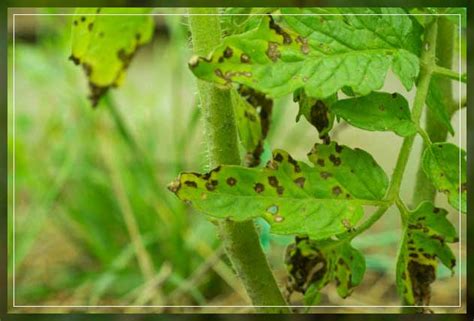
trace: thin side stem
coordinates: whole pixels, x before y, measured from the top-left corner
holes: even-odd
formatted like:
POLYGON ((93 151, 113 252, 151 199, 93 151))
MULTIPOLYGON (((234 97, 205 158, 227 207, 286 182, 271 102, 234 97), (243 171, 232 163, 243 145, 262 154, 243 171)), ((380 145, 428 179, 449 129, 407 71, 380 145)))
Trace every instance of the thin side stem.
POLYGON ((460 82, 466 83, 467 81, 467 75, 468 74, 464 73, 460 75, 459 73, 448 68, 443 67, 438 65, 436 65, 433 70, 434 74, 445 77, 451 80, 462 81, 460 82))
MULTIPOLYGON (((219 225, 219 230, 226 252, 230 259, 237 274, 243 283, 248 295, 255 306, 287 306, 260 245, 258 234, 252 221, 240 223, 229 221, 222 221, 219 225)), ((210 166, 215 167, 221 164, 240 164, 240 160, 237 136, 237 131, 229 91, 220 89, 210 83, 198 80, 198 89, 203 116, 210 166)), ((193 14, 202 14, 197 16, 189 16, 189 23, 192 36, 192 41, 195 54, 205 56, 221 42, 221 31, 217 8, 193 8, 188 11, 193 14)), ((257 310, 275 313, 290 312, 288 308, 276 307, 272 308, 258 308, 257 310)))

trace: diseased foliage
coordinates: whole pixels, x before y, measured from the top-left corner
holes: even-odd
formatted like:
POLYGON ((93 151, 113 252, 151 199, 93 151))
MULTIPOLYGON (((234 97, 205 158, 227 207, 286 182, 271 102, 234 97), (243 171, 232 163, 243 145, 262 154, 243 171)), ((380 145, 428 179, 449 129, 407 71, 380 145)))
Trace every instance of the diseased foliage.
POLYGON ((450 143, 435 143, 430 146, 424 151, 423 158, 423 168, 426 174, 431 180, 437 189, 442 193, 447 195, 449 203, 455 208, 464 213, 467 211, 467 192, 466 161, 466 152, 455 145, 450 143))
POLYGON ((431 294, 431 283, 435 281, 438 260, 453 271, 456 261, 454 254, 446 243, 458 242, 458 238, 454 227, 446 217, 448 211, 433 206, 430 202, 425 202, 419 205, 417 209, 410 213, 402 242, 397 264, 397 287, 401 297, 405 300, 407 304, 425 305, 429 305, 431 294))
POLYGON ((239 221, 262 217, 270 224, 274 233, 287 234, 306 235, 316 240, 325 238, 346 232, 359 221, 363 214, 363 205, 379 204, 385 193, 388 182, 386 175, 369 154, 359 149, 351 149, 333 142, 328 145, 316 144, 308 156, 313 166, 295 160, 286 152, 279 150, 273 151, 273 159, 263 169, 254 169, 223 165, 205 174, 193 173, 181 173, 179 178, 168 187, 181 199, 191 204, 200 211, 214 218, 224 218, 239 221))
MULTIPOLYGON (((190 68, 197 77, 225 86, 235 83, 244 84, 273 97, 280 97, 303 87, 307 95, 316 98, 327 98, 343 87, 348 85, 356 94, 365 95, 382 87, 387 71, 391 66, 407 89, 411 89, 413 82, 419 71, 419 62, 417 56, 403 47, 404 43, 381 38, 376 31, 360 28, 361 21, 356 20, 351 24, 331 16, 321 16, 316 18, 309 16, 285 16, 285 22, 291 29, 281 27, 271 16, 263 19, 257 28, 241 34, 225 38, 222 44, 208 57, 194 57, 190 64, 190 68)), ((292 8, 288 13, 294 12, 292 8)))
MULTIPOLYGON (((296 235, 295 243, 288 247, 286 261, 289 274, 288 292, 303 292, 306 306, 316 304, 320 296, 320 290, 330 282, 335 281, 339 295, 346 298, 351 292, 352 288, 361 282, 365 269, 365 261, 362 254, 350 245, 351 235, 357 235, 357 224, 364 212, 363 205, 378 205, 383 211, 397 200, 397 193, 385 194, 389 186, 387 176, 368 153, 331 142, 330 136, 335 120, 343 119, 352 126, 371 131, 391 131, 409 141, 418 133, 425 134, 406 99, 399 93, 377 92, 384 84, 386 74, 390 68, 408 91, 412 89, 424 63, 436 61, 423 56, 436 52, 429 43, 421 44, 425 28, 432 28, 433 18, 415 19, 400 8, 282 8, 283 16, 227 17, 224 23, 239 25, 206 57, 193 57, 188 65, 196 77, 226 88, 236 84, 242 97, 235 101, 241 142, 255 161, 258 157, 271 118, 257 117, 258 112, 249 107, 263 106, 255 97, 261 97, 260 101, 292 94, 299 107, 297 122, 302 115, 317 129, 323 144, 316 144, 308 156, 313 166, 295 160, 284 151, 276 150, 266 168, 252 169, 236 166, 220 166, 207 174, 183 173, 169 187, 178 197, 210 217, 239 221, 262 217, 270 224, 272 233, 296 235), (340 91, 350 98, 337 99, 340 91)), ((429 305, 430 285, 435 280, 438 259, 452 270, 456 259, 446 243, 458 241, 455 229, 446 218, 447 212, 425 201, 404 220, 404 233, 397 265, 397 288, 406 304, 429 305)), ((432 144, 423 136, 428 147, 423 154, 423 169, 439 191, 446 194, 452 207, 466 212, 466 154, 455 145, 444 143, 432 144)), ((438 86, 439 77, 425 72, 420 77, 430 77, 422 103, 426 103, 440 122, 453 134, 450 106, 438 86)), ((416 101, 412 109, 422 110, 423 105, 416 101)))
POLYGON ((287 286, 290 296, 293 290, 305 294, 305 305, 313 305, 318 303, 320 298, 320 290, 334 280, 339 295, 343 298, 349 296, 353 288, 361 282, 365 271, 365 260, 362 254, 347 242, 341 242, 329 240, 314 241, 307 238, 297 238, 294 243, 288 246, 285 261, 289 274, 289 280, 287 286))
MULTIPOLYGON (((339 295, 345 299, 361 281, 365 271, 364 255, 351 245, 352 239, 375 223, 389 206, 397 204, 402 216, 403 232, 396 269, 396 283, 400 296, 407 305, 430 305, 431 285, 435 280, 439 261, 453 271, 457 260, 447 243, 458 242, 456 230, 447 218, 447 211, 436 207, 431 199, 424 201, 414 210, 410 211, 400 198, 400 183, 415 135, 420 133, 428 147, 423 151, 422 168, 437 190, 447 195, 450 205, 463 213, 467 212, 466 152, 454 144, 430 142, 419 121, 425 103, 443 127, 453 134, 451 97, 446 97, 438 85, 449 70, 436 75, 432 68, 436 63, 436 41, 428 37, 435 34, 437 16, 409 16, 403 8, 226 8, 224 13, 249 15, 225 15, 220 18, 225 38, 205 57, 193 57, 189 63, 190 70, 196 77, 231 91, 232 106, 221 106, 234 109, 240 140, 245 153, 244 166, 221 165, 206 173, 184 172, 167 187, 180 199, 212 219, 243 221, 262 218, 268 222, 274 234, 295 235, 295 241, 287 248, 286 263, 289 275, 287 287, 289 294, 296 291, 304 294, 305 305, 317 304, 322 289, 331 282, 335 283, 339 295), (302 116, 317 129, 321 143, 316 143, 308 155, 310 164, 293 159, 286 151, 276 149, 265 167, 260 166, 272 118, 273 100, 290 94, 300 107, 296 121, 302 116), (341 145, 331 140, 331 131, 335 125, 335 119, 344 121, 357 128, 372 131, 391 131, 404 139, 392 182, 370 154, 360 149, 341 145), (413 106, 399 93, 380 92, 391 69, 406 90, 418 86, 413 106), (379 207, 377 211, 360 225, 366 206, 379 207), (349 98, 339 99, 343 93, 349 98)), ((111 87, 119 85, 137 48, 151 40, 153 23, 149 16, 125 17, 117 24, 117 17, 86 15, 90 13, 118 13, 121 9, 91 9, 79 9, 73 21, 73 42, 71 59, 84 68, 89 79, 92 104, 96 105, 101 96, 111 87)), ((416 11, 433 13, 460 12, 454 8, 429 8, 416 11)))
MULTIPOLYGON (((151 41, 154 26, 152 17, 145 15, 121 16, 119 14, 130 14, 130 9, 110 8, 81 8, 76 10, 76 14, 73 18, 72 37, 72 52, 70 59, 75 63, 82 66, 88 78, 90 93, 89 97, 94 107, 97 105, 100 98, 107 92, 110 87, 117 87, 122 83, 127 69, 138 48, 151 41)), ((135 14, 144 14, 150 12, 150 9, 135 9, 135 14)))

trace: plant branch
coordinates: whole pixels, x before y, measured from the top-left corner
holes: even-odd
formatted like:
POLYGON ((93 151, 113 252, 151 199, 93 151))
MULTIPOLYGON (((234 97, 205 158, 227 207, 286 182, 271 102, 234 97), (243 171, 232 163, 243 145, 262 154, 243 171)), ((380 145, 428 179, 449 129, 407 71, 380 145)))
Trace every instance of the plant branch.
MULTIPOLYGON (((424 46, 425 50, 421 53, 421 67, 419 77, 417 83, 417 88, 412 110, 412 119, 418 128, 428 92, 429 86, 433 73, 433 67, 435 64, 435 60, 437 33, 437 20, 435 17, 431 23, 427 25, 425 33, 424 46)), ((395 200, 398 195, 410 153, 414 143, 415 135, 404 138, 397 162, 387 194, 388 198, 395 200)))
MULTIPOLYGON (((437 42, 443 45, 436 47, 436 58, 439 66, 448 69, 452 67, 452 63, 454 50, 454 38, 455 26, 450 20, 441 16, 438 20, 439 30, 437 36, 437 42)), ((436 190, 430 180, 426 175, 422 167, 422 153, 430 144, 425 140, 421 151, 419 164, 416 178, 415 191, 413 197, 414 206, 424 200, 428 200, 433 201, 436 194, 436 190)), ((438 142, 445 141, 448 135, 448 128, 439 121, 433 110, 428 108, 426 111, 425 126, 425 131, 431 142, 438 142)), ((457 106, 453 99, 452 82, 450 78, 436 78, 439 89, 442 91, 445 104, 448 108, 448 112, 451 117, 454 112, 452 110, 457 110, 457 106)))
MULTIPOLYGON (((219 225, 220 234, 226 251, 252 302, 256 306, 281 306, 272 308, 256 308, 268 312, 289 312, 289 308, 280 308, 287 305, 270 269, 268 263, 260 245, 259 238, 253 221, 243 222, 222 221, 219 225)), ((240 160, 237 136, 237 131, 229 91, 220 89, 209 83, 198 79, 198 89, 203 116, 210 166, 215 167, 221 164, 240 164, 240 160)), ((221 43, 221 32, 217 9, 193 8, 188 11, 193 15, 189 15, 189 23, 192 36, 192 41, 195 54, 205 56, 216 46, 221 43)))
POLYGON ((435 67, 434 65, 433 73, 436 75, 442 76, 448 78, 452 80, 461 81, 459 82, 466 83, 467 81, 467 75, 466 73, 460 74, 457 72, 447 68, 440 66, 436 65, 435 67))

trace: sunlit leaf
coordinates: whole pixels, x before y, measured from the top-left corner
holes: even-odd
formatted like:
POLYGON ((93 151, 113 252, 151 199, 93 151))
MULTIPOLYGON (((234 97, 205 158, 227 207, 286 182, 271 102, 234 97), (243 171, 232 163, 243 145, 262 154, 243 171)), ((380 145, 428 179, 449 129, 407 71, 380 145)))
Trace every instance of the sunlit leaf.
POLYGON ((430 202, 424 202, 415 210, 409 214, 406 228, 398 257, 396 282, 400 296, 403 297, 407 304, 425 305, 429 305, 431 290, 431 285, 436 279, 436 271, 438 264, 438 260, 453 271, 456 261, 454 254, 446 243, 458 242, 456 230, 446 217, 447 211, 433 206, 430 202))
POLYGON ((367 130, 376 131, 392 131, 401 136, 410 136, 416 133, 416 125, 412 122, 407 100, 402 95, 395 93, 392 94, 380 92, 373 92, 366 96, 352 98, 340 100, 331 105, 331 111, 348 122, 353 126, 367 130))
POLYGON ((428 147, 423 154, 423 169, 434 185, 440 192, 447 195, 449 203, 455 208, 464 213, 467 211, 467 198, 466 157, 466 152, 455 145, 450 143, 435 143, 428 147))
POLYGON ((111 87, 119 86, 123 81, 125 72, 138 48, 151 40, 153 33, 153 20, 151 16, 138 14, 148 13, 152 9, 109 8, 78 8, 73 18, 72 37, 72 52, 70 59, 77 64, 82 66, 89 80, 90 98, 94 106, 98 103, 99 99, 111 87), (125 16, 118 14, 133 13, 138 15, 125 16))
POLYGON ((363 205, 379 205, 387 187, 387 178, 385 173, 368 153, 359 149, 351 149, 333 142, 329 145, 316 144, 308 156, 314 167, 295 160, 284 151, 276 150, 273 154, 273 160, 269 162, 266 168, 246 168, 238 166, 220 166, 207 174, 191 173, 183 173, 169 187, 180 199, 190 204, 200 212, 215 218, 243 221, 261 217, 268 221, 274 234, 284 234, 308 235, 313 239, 321 239, 345 232, 357 223, 363 213, 363 205))
POLYGON ((290 293, 294 291, 300 292, 305 295, 305 304, 312 305, 318 303, 320 295, 319 291, 324 287, 331 282, 335 282, 338 294, 344 299, 351 294, 353 288, 358 285, 362 281, 366 266, 364 257, 359 251, 354 248, 347 242, 328 240, 314 241, 307 238, 297 238, 294 244, 292 244, 287 248, 285 262, 289 274, 289 278, 287 287, 290 293))
MULTIPOLYGON (((407 89, 411 88, 419 70, 419 64, 417 56, 403 47, 404 43, 398 43, 396 39, 386 38, 371 30, 359 25, 366 22, 357 20, 357 26, 331 16, 291 16, 284 16, 284 21, 289 27, 284 29, 270 17, 265 17, 258 28, 238 35, 228 37, 207 57, 194 57, 190 63, 190 68, 197 77, 225 86, 235 83, 243 84, 260 91, 272 97, 278 97, 291 93, 297 89, 304 88, 307 95, 314 98, 327 98, 345 86, 351 87, 356 94, 365 95, 382 87, 388 70, 391 66, 407 89)), ((298 9, 284 9, 289 13, 299 13, 298 9)), ((375 19, 371 26, 377 25, 377 16, 368 16, 375 19)), ((405 23, 411 23, 409 18, 405 23)))

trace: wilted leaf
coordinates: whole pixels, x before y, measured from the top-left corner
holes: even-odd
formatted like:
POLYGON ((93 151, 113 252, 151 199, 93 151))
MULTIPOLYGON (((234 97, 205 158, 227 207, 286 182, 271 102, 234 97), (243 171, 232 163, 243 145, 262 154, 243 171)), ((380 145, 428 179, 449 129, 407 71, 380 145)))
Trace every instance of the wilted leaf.
POLYGON ((433 206, 430 202, 424 202, 414 211, 409 214, 407 225, 398 257, 396 282, 400 296, 403 297, 407 304, 425 305, 429 305, 431 290, 431 284, 436 280, 436 271, 439 260, 452 271, 456 263, 456 259, 449 246, 445 243, 457 242, 458 238, 454 227, 446 217, 447 211, 433 206))
POLYGON ((467 193, 466 164, 466 152, 455 145, 450 143, 435 143, 424 150, 423 157, 423 169, 434 185, 439 191, 447 195, 449 203, 455 208, 464 213, 467 211, 467 193))
POLYGON ((294 244, 292 244, 287 248, 285 261, 289 275, 288 283, 287 287, 290 293, 294 291, 300 292, 305 295, 305 304, 312 305, 318 303, 320 295, 319 291, 328 284, 333 281, 335 282, 338 294, 344 299, 351 294, 353 288, 358 285, 362 281, 365 270, 365 260, 362 254, 347 242, 341 242, 330 240, 313 241, 307 238, 297 238, 294 244))
MULTIPOLYGON (((153 32, 153 20, 151 16, 142 15, 126 16, 112 15, 117 14, 130 13, 130 8, 78 8, 73 18, 72 37, 72 52, 70 59, 83 67, 88 77, 92 104, 96 106, 101 96, 111 87, 115 87, 121 84, 124 78, 125 72, 131 61, 138 47, 143 45, 151 40, 153 32)), ((151 9, 133 9, 133 13, 141 14, 151 11, 151 9)))
MULTIPOLYGON (((265 17, 258 28, 242 34, 228 37, 207 57, 192 58, 190 68, 197 77, 226 86, 235 83, 247 85, 272 97, 279 97, 293 92, 299 88, 304 88, 308 96, 322 99, 330 96, 345 86, 351 87, 357 94, 365 95, 382 87, 388 69, 391 65, 406 87, 410 89, 419 71, 419 62, 417 56, 404 48, 394 40, 387 39, 371 30, 349 24, 345 21, 328 16, 285 16, 285 21, 291 28, 283 28, 270 17, 265 17)), ((288 13, 299 13, 298 9, 287 9, 288 13)), ((378 18, 371 16, 376 24, 378 18)))
POLYGON ((337 99, 337 93, 325 99, 318 99, 312 98, 307 96, 302 89, 298 89, 294 94, 294 101, 299 103, 299 111, 296 119, 297 123, 302 114, 307 120, 310 123, 318 130, 319 136, 322 140, 328 137, 328 132, 332 129, 334 121, 334 114, 330 111, 330 107, 337 99))
POLYGON ((232 101, 236 115, 237 125, 241 142, 247 152, 245 156, 244 164, 249 167, 255 167, 259 165, 261 161, 261 157, 264 150, 264 142, 267 136, 270 127, 273 105, 273 101, 263 94, 245 86, 240 86, 238 90, 238 94, 232 89, 232 101))
POLYGON ((354 149, 332 143, 328 145, 316 144, 308 156, 314 167, 295 160, 284 151, 278 150, 273 152, 273 160, 269 162, 266 168, 246 168, 238 166, 221 166, 206 174, 192 173, 183 173, 169 187, 180 199, 191 204, 196 209, 215 218, 243 221, 261 217, 268 221, 274 233, 285 234, 307 235, 314 239, 321 239, 345 232, 357 223, 363 213, 363 205, 379 205, 387 187, 387 176, 369 154, 359 149, 354 149))
POLYGON ((392 131, 401 136, 410 136, 416 133, 416 125, 412 122, 407 100, 402 95, 395 93, 392 94, 380 92, 373 92, 366 96, 352 98, 340 100, 331 105, 331 111, 355 127, 373 131, 392 131))

